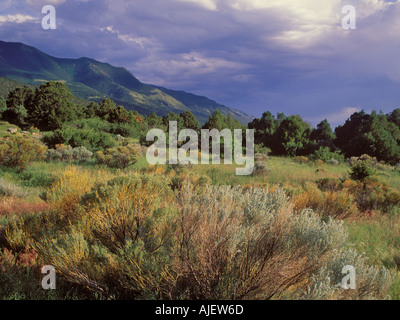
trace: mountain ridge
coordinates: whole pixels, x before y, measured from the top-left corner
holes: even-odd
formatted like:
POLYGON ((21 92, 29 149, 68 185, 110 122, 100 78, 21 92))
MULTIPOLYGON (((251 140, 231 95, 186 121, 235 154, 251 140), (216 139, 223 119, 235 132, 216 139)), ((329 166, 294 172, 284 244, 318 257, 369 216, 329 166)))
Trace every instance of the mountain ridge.
POLYGON ((99 101, 108 97, 129 110, 136 110, 145 115, 154 112, 161 117, 171 111, 177 113, 190 110, 203 124, 217 108, 225 115, 232 113, 233 117, 245 124, 251 121, 254 117, 241 111, 227 107, 208 98, 183 91, 177 91, 154 85, 142 83, 128 69, 121 67, 116 67, 108 63, 98 61, 88 57, 82 57, 77 59, 53 57, 34 47, 18 42, 6 42, 0 40, 0 76, 27 84, 37 86, 46 81, 62 81, 68 86, 73 94, 79 98, 90 101, 99 101))

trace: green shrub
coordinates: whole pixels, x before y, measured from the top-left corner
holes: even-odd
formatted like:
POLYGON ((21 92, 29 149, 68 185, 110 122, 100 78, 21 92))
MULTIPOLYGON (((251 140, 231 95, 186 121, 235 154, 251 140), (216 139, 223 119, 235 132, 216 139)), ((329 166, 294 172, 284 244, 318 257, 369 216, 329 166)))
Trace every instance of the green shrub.
POLYGON ((26 136, 19 134, 3 138, 0 142, 0 165, 17 168, 21 170, 25 169, 30 163, 36 160, 43 160, 47 148, 37 140, 29 136, 26 136))
POLYGON ((136 163, 138 158, 138 149, 136 145, 129 145, 125 146, 121 146, 114 148, 107 149, 105 152, 99 150, 95 155, 96 159, 99 164, 104 164, 111 168, 126 168, 136 163))
POLYGON ((116 124, 111 124, 110 134, 111 133, 117 135, 121 135, 122 137, 126 137, 139 138, 140 136, 140 128, 137 126, 131 123, 114 123, 116 124))
POLYGON ((110 148, 115 147, 118 143, 111 134, 94 129, 90 128, 83 128, 81 129, 76 126, 72 125, 65 125, 60 129, 53 132, 45 134, 43 138, 42 137, 43 142, 51 148, 55 148, 57 144, 62 144, 69 145, 74 148, 80 147, 84 147, 89 150, 93 152, 110 148))
POLYGON ((73 161, 77 161, 84 162, 90 160, 93 155, 93 153, 85 148, 86 147, 81 147, 73 148, 70 146, 66 146, 62 144, 60 145, 56 145, 54 149, 48 149, 46 153, 46 161, 66 161, 64 162, 73 161))
POLYGON ((337 162, 339 163, 343 163, 344 161, 344 155, 337 151, 333 152, 331 150, 329 147, 320 147, 319 149, 315 151, 311 156, 310 154, 310 159, 315 160, 321 160, 328 163, 328 161, 333 160, 339 161, 337 162))
POLYGON ((272 152, 270 148, 268 148, 261 144, 256 144, 254 148, 254 153, 256 154, 260 154, 266 156, 267 156, 272 152))
POLYGON ((370 163, 366 160, 362 160, 358 161, 353 165, 351 167, 350 175, 351 179, 359 181, 364 181, 369 177, 375 173, 375 172, 371 167, 370 163))
POLYGON ((51 173, 46 170, 42 170, 35 168, 36 169, 30 168, 28 168, 19 174, 19 179, 22 181, 20 182, 23 186, 30 187, 48 187, 55 181, 55 177, 51 173))

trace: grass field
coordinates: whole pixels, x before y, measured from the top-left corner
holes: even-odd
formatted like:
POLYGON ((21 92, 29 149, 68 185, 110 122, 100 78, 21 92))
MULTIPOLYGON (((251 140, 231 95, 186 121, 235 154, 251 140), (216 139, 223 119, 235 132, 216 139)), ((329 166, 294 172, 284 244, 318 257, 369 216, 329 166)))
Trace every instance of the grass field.
MULTIPOLYGON (((246 187, 257 187, 274 189, 278 185, 284 188, 291 197, 291 201, 296 204, 301 200, 303 194, 307 194, 309 186, 324 178, 348 181, 350 167, 346 164, 333 165, 309 163, 297 163, 294 159, 281 157, 270 157, 266 162, 269 171, 264 174, 247 176, 235 176, 235 165, 196 165, 188 169, 183 169, 183 173, 209 177, 213 185, 240 185, 246 187)), ((396 276, 390 292, 392 299, 400 299, 400 274, 398 269, 400 265, 400 211, 397 206, 386 212, 373 211, 344 218, 344 222, 349 232, 348 246, 366 254, 372 265, 387 267, 396 276)), ((14 193, 23 195, 17 204, 36 206, 44 205, 43 195, 71 165, 82 168, 86 172, 93 174, 107 175, 114 177, 132 172, 144 172, 154 170, 150 168, 143 154, 134 165, 127 169, 110 169, 104 166, 98 166, 93 159, 85 163, 73 162, 68 163, 60 162, 34 162, 28 168, 21 172, 11 168, 0 167, 0 183, 12 183, 14 193)), ((380 183, 385 183, 391 188, 398 190, 400 186, 400 175, 398 170, 393 167, 385 167, 376 171, 374 178, 380 183)), ((9 223, 9 216, 0 213, 0 228, 6 228, 9 223)), ((0 201, 0 211, 7 208, 7 197, 1 196, 0 201)), ((340 205, 340 200, 335 200, 331 203, 326 204, 336 209, 335 205, 340 205)), ((328 196, 332 193, 322 193, 318 196, 328 196)))

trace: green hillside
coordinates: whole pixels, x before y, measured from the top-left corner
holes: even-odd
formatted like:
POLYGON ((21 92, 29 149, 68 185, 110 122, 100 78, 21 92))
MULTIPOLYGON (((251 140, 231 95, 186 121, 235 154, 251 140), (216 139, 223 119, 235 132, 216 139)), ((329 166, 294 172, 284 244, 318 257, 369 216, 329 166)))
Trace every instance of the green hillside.
MULTIPOLYGON (((63 59, 50 56, 33 47, 20 43, 13 43, 0 41, 0 76, 26 84, 37 86, 44 82, 51 80, 65 82, 75 96, 85 100, 94 101, 99 101, 107 97, 124 106, 128 109, 135 110, 143 114, 149 114, 153 112, 160 116, 168 114, 168 112, 181 113, 186 110, 190 111, 197 116, 200 122, 205 122, 208 118, 217 108, 225 115, 231 114, 245 125, 254 118, 242 112, 224 106, 210 99, 181 91, 177 91, 142 83, 134 75, 124 68, 117 67, 88 58, 72 59, 63 59)), ((11 87, 13 82, 10 82, 11 87)))
POLYGON ((18 81, 9 79, 2 77, 0 77, 0 97, 7 98, 9 92, 19 87, 24 86, 34 88, 34 86, 25 84, 18 81))

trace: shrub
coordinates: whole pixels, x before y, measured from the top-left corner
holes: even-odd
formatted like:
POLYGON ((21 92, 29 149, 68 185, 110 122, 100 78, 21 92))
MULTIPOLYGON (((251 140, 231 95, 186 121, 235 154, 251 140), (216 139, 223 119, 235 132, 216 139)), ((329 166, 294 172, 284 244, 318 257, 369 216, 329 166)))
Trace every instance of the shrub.
POLYGON ((44 169, 41 169, 30 167, 19 174, 20 184, 27 187, 49 187, 55 180, 55 178, 52 173, 44 169))
POLYGON ((85 127, 81 129, 75 125, 70 124, 66 124, 60 129, 50 133, 45 134, 43 138, 42 137, 43 142, 51 148, 55 148, 56 144, 64 144, 69 145, 74 148, 80 147, 84 147, 89 150, 93 152, 110 148, 115 147, 118 143, 111 134, 94 129, 85 127))
POLYGON ((31 137, 18 134, 4 138, 0 142, 0 165, 17 168, 22 171, 24 169, 32 162, 36 160, 43 160, 47 148, 35 139, 31 137))
POLYGON ((169 184, 172 190, 174 191, 176 190, 181 191, 182 187, 186 184, 190 184, 195 188, 201 188, 212 184, 212 181, 210 177, 202 175, 180 173, 179 175, 173 176, 170 180, 169 184))
POLYGON ((90 160, 93 155, 93 153, 85 148, 86 147, 78 147, 72 149, 72 156, 73 160, 81 161, 86 161, 90 160))
MULTIPOLYGON (((365 181, 353 180, 344 180, 329 178, 325 178, 317 181, 318 188, 324 192, 330 192, 344 195, 347 194, 352 195, 353 201, 360 212, 365 213, 379 210, 385 213, 390 211, 400 204, 400 193, 398 190, 391 188, 384 184, 371 179, 366 179, 365 181)), ((309 202, 308 205, 312 208, 321 212, 322 208, 318 206, 319 197, 314 200, 309 202)), ((304 197, 309 197, 310 194, 306 195, 311 189, 309 184, 304 197)), ((304 207, 300 206, 301 209, 307 206, 303 203, 304 207)))
MULTIPOLYGON (((285 193, 279 187, 274 190, 206 185, 195 187, 184 179, 182 186, 174 194, 163 176, 131 174, 100 182, 90 189, 88 185, 78 193, 86 192, 85 196, 79 196, 78 215, 66 223, 56 212, 57 206, 37 216, 26 216, 13 220, 7 234, 8 245, 15 250, 20 250, 30 242, 42 261, 55 267, 62 280, 67 280, 79 288, 89 290, 100 297, 110 299, 277 299, 282 298, 311 299, 315 297, 348 299, 379 298, 387 295, 391 280, 387 270, 370 268, 365 258, 347 249, 347 233, 343 223, 331 218, 322 219, 311 210, 294 211, 285 193), (339 271, 343 263, 354 265, 357 270, 357 280, 361 289, 348 293, 340 287, 339 271)), ((63 197, 63 192, 74 188, 58 183, 57 198, 63 197)), ((67 176, 78 187, 80 182, 71 175, 67 176)), ((79 172, 79 179, 88 180, 79 172)))
POLYGON ((83 162, 90 160, 93 155, 93 153, 85 148, 86 147, 82 147, 72 148, 71 146, 67 146, 63 144, 55 145, 55 149, 51 149, 47 150, 46 155, 46 161, 74 161, 72 160, 83 162))
POLYGON ((75 166, 68 166, 60 175, 58 178, 47 191, 42 194, 41 198, 50 205, 51 209, 59 213, 62 217, 69 218, 72 216, 76 215, 78 206, 82 196, 86 194, 96 183, 106 181, 111 178, 110 173, 100 170, 99 171, 95 170, 88 171, 75 166))
POLYGON ((374 171, 367 160, 362 160, 360 161, 359 161, 355 164, 351 166, 351 168, 350 175, 351 179, 359 181, 364 181, 369 177, 374 174, 374 171))
MULTIPOLYGON (((308 287, 313 289, 318 288, 318 280, 316 275, 324 275, 326 280, 332 272, 336 272, 336 266, 328 264, 335 255, 346 256, 351 254, 346 248, 347 233, 342 223, 330 219, 324 223, 313 211, 303 211, 297 215, 293 213, 284 193, 278 189, 271 193, 266 190, 255 189, 244 192, 240 187, 232 188, 224 186, 209 186, 206 191, 197 193, 188 187, 183 188, 179 198, 180 210, 181 250, 175 266, 181 275, 177 280, 178 291, 190 299, 264 299, 284 297, 310 298, 308 287)), ((370 268, 358 255, 351 261, 360 271, 360 283, 369 283, 372 289, 366 294, 360 290, 353 294, 350 298, 383 297, 388 291, 391 280, 388 272, 384 269, 379 270, 379 279, 374 279, 375 273, 369 272, 370 268), (375 290, 384 283, 383 291, 375 290)), ((342 278, 330 281, 328 290, 334 289, 338 297, 345 297, 345 291, 338 287, 342 278)))
POLYGON ((60 151, 58 151, 55 149, 48 149, 46 152, 46 160, 47 162, 56 161, 62 161, 63 155, 60 151))
POLYGON ((335 159, 329 159, 331 160, 327 160, 326 163, 329 165, 337 166, 339 163, 339 161, 335 159))
POLYGON ((328 172, 329 171, 325 168, 319 168, 315 170, 316 173, 327 174, 328 172))
POLYGON ((168 273, 169 258, 173 252, 171 248, 174 244, 173 238, 175 230, 175 224, 176 210, 170 208, 172 193, 161 176, 135 175, 114 178, 106 183, 99 184, 90 192, 83 197, 81 203, 88 215, 90 232, 87 236, 76 228, 67 233, 61 232, 51 239, 38 241, 36 245, 38 251, 44 258, 46 262, 55 266, 60 273, 66 280, 85 287, 107 298, 113 296, 129 298, 146 297, 147 292, 152 298, 161 298, 158 294, 166 290, 170 290, 173 280, 168 285, 164 284, 170 277, 168 273))
POLYGON ((270 148, 268 148, 261 144, 255 144, 254 151, 255 154, 259 154, 267 157, 269 153, 270 154, 272 152, 270 148))
POLYGON ((0 216, 5 216, 10 217, 16 215, 37 214, 44 211, 49 208, 46 203, 30 203, 16 200, 15 198, 3 198, 0 202, 0 216))
POLYGON ((312 262, 305 259, 303 250, 294 250, 292 255, 283 249, 285 240, 292 225, 290 221, 291 215, 290 210, 286 210, 286 196, 281 192, 270 194, 264 190, 250 190, 244 193, 240 187, 233 188, 226 186, 210 186, 203 192, 197 192, 186 186, 179 195, 180 213, 180 229, 182 234, 181 247, 181 253, 176 263, 176 267, 181 275, 178 281, 178 288, 180 292, 185 292, 188 299, 266 299, 279 294, 292 284, 296 283, 298 279, 305 278, 311 267, 312 262))
POLYGON ((314 164, 318 167, 320 167, 324 165, 324 161, 320 159, 316 159, 314 162, 314 164))
POLYGON ((167 204, 165 197, 169 190, 162 176, 157 176, 135 175, 115 178, 105 184, 99 185, 90 193, 84 196, 83 203, 88 209, 95 223, 96 233, 98 238, 103 239, 103 241, 109 249, 123 248, 128 240, 135 241, 139 237, 150 237, 147 241, 153 241, 157 243, 157 239, 151 239, 150 235, 146 230, 151 226, 150 219, 156 219, 158 210, 167 204))
POLYGON ((360 162, 364 161, 371 167, 376 167, 379 162, 378 161, 376 157, 372 157, 366 154, 363 155, 359 157, 352 157, 346 161, 351 166, 353 166, 359 163, 360 162))
POLYGON ((322 217, 334 217, 342 219, 356 214, 359 212, 356 204, 355 197, 347 189, 339 190, 335 190, 339 186, 332 183, 333 181, 323 180, 319 182, 320 187, 327 191, 320 191, 315 183, 307 183, 303 192, 293 197, 294 205, 296 211, 300 212, 305 209, 312 209, 322 217))
POLYGON ((99 151, 95 154, 95 156, 99 164, 104 164, 112 168, 126 168, 136 163, 138 158, 138 149, 136 145, 129 145, 125 146, 121 146, 114 148, 107 149, 105 152, 99 151))
POLYGON ((331 150, 329 147, 321 147, 313 153, 310 157, 313 160, 321 160, 325 162, 327 162, 331 160, 335 160, 339 163, 343 163, 344 161, 344 155, 337 151, 333 152, 331 150))
POLYGON ((8 182, 2 178, 0 178, 0 196, 10 197, 23 198, 28 196, 30 193, 24 190, 20 187, 15 185, 15 184, 8 182))
POLYGON ((363 254, 359 254, 354 250, 341 250, 332 252, 329 259, 324 259, 320 268, 311 278, 312 285, 298 298, 305 300, 346 300, 364 299, 366 300, 387 299, 390 288, 393 282, 393 277, 387 269, 369 266, 367 257, 363 254), (356 290, 344 290, 341 283, 344 276, 342 272, 343 266, 353 266, 356 271, 356 290))
POLYGON ((253 175, 260 176, 265 176, 269 174, 270 170, 265 162, 256 161, 255 164, 254 168, 253 175))
POLYGON ((257 153, 254 156, 255 163, 256 162, 260 162, 267 161, 269 158, 267 154, 257 153))
POLYGON ((370 179, 368 179, 362 182, 358 182, 355 189, 356 199, 357 204, 360 210, 364 212, 376 210, 380 210, 386 213, 391 211, 395 207, 400 205, 400 191, 389 187, 384 184, 378 182, 370 179))
POLYGON ((301 164, 305 164, 309 162, 309 159, 307 157, 303 156, 298 156, 294 158, 294 161, 297 163, 301 164))
POLYGON ((324 179, 319 179, 317 182, 318 188, 323 191, 337 191, 343 188, 341 186, 341 181, 337 179, 333 178, 322 178, 324 179))

